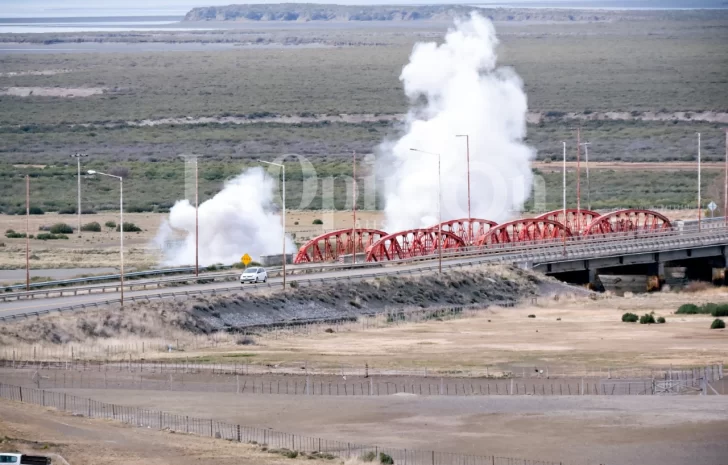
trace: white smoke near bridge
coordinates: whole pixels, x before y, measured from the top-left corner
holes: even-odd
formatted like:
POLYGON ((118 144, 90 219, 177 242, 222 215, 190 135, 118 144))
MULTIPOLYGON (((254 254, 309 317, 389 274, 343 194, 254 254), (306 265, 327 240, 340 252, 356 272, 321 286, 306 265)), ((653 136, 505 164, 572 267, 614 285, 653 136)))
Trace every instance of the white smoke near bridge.
POLYGON ((378 174, 384 180, 386 231, 393 231, 430 226, 437 223, 438 203, 438 157, 410 150, 415 149, 440 154, 442 179, 442 219, 446 220, 467 217, 467 184, 466 139, 457 135, 469 135, 470 151, 472 217, 503 222, 520 210, 529 195, 532 179, 530 162, 535 156, 535 151, 523 143, 526 132, 527 101, 521 80, 512 69, 496 67, 496 47, 498 43, 493 25, 490 21, 474 13, 469 18, 456 22, 455 27, 448 31, 442 44, 432 42, 416 44, 400 76, 411 105, 399 140, 383 142, 379 147, 378 174))
MULTIPOLYGON (((252 168, 226 182, 222 190, 210 199, 201 203, 199 207, 199 259, 201 267, 219 263, 228 265, 240 261, 243 254, 247 253, 256 261, 263 255, 281 254, 282 245, 282 227, 280 214, 274 211, 274 197, 275 181, 267 175, 262 168, 252 168)), ((195 207, 187 200, 182 200, 175 203, 170 212, 168 220, 161 226, 155 242, 165 250, 163 264, 169 266, 190 265, 195 263, 195 207), (170 240, 174 235, 175 230, 181 232, 186 236, 178 244, 170 240)), ((287 237, 286 252, 290 253, 294 251, 294 243, 287 237)))

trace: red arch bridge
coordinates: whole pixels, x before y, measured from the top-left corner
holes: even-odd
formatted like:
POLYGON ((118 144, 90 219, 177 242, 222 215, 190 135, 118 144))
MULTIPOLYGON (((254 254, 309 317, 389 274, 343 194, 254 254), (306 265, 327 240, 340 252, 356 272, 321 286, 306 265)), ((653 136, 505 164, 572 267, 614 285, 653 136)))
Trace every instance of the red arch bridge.
POLYGON ((603 214, 588 210, 567 209, 548 212, 533 218, 524 218, 501 224, 482 218, 464 218, 451 220, 426 228, 388 233, 378 229, 354 228, 331 231, 311 239, 300 247, 294 260, 295 264, 330 262, 342 259, 345 255, 364 254, 366 262, 383 262, 424 256, 437 253, 440 247, 445 251, 499 247, 507 244, 552 242, 576 238, 585 240, 619 234, 627 236, 670 231, 674 228, 668 217, 654 211, 635 209, 620 210, 603 214))

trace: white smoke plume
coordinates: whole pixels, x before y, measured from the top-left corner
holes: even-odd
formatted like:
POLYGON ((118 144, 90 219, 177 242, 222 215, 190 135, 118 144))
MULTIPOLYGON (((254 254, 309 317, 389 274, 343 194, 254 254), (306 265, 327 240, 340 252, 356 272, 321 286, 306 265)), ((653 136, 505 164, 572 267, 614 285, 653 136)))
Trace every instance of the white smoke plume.
MULTIPOLYGON (((273 195, 276 184, 274 180, 267 176, 262 168, 251 168, 225 183, 224 188, 212 198, 199 205, 199 259, 201 267, 217 263, 228 264, 239 262, 243 254, 247 253, 256 261, 263 255, 281 254, 282 232, 281 216, 273 211, 273 195)), ((177 246, 165 250, 164 264, 170 266, 195 264, 195 207, 187 200, 177 201, 170 211, 169 220, 162 225, 155 241, 160 245, 164 245, 171 236, 174 230, 180 230, 187 233, 183 242, 177 246)), ((287 237, 286 253, 294 252, 294 243, 287 237)))
POLYGON ((455 136, 469 134, 470 150, 472 217, 502 222, 521 209, 528 197, 532 180, 530 162, 535 156, 534 150, 525 145, 527 101, 521 80, 510 68, 496 68, 496 47, 498 43, 492 22, 474 13, 469 18, 456 22, 440 45, 433 42, 416 44, 400 78, 412 106, 405 122, 403 134, 399 140, 381 143, 378 170, 384 181, 386 228, 388 232, 437 225, 438 185, 437 156, 411 151, 411 148, 440 154, 442 179, 442 220, 467 217, 467 187, 466 140, 455 136))

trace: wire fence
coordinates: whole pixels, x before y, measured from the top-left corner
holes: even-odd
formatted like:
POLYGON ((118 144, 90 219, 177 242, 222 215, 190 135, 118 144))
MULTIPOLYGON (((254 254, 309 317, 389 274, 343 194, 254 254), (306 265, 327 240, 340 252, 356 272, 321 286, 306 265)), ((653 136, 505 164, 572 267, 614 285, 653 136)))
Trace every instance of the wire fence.
POLYGON ((469 455, 425 450, 392 448, 360 444, 306 436, 276 431, 271 429, 252 427, 146 409, 106 403, 63 393, 0 383, 0 398, 53 408, 79 416, 119 421, 130 425, 184 433, 264 446, 271 452, 306 454, 309 457, 353 459, 351 458, 376 457, 385 454, 392 458, 395 464, 416 465, 564 465, 560 462, 479 455, 469 455))
POLYGON ((252 375, 197 373, 162 373, 148 370, 135 372, 109 370, 107 365, 102 371, 55 370, 51 367, 28 369, 3 370, 3 380, 15 384, 50 389, 112 389, 249 394, 299 395, 322 396, 378 396, 400 394, 410 394, 422 396, 478 396, 511 395, 563 396, 582 395, 654 395, 696 393, 702 390, 704 382, 709 383, 722 379, 722 367, 718 365, 691 370, 673 371, 669 378, 615 379, 584 378, 568 379, 553 379, 541 378, 529 379, 453 378, 385 376, 354 377, 325 375, 252 375))
POLYGON ((297 375, 355 377, 457 378, 466 379, 477 378, 486 380, 517 379, 544 380, 571 379, 580 378, 610 380, 651 379, 680 380, 705 378, 711 381, 723 379, 723 364, 719 362, 705 366, 691 367, 599 367, 584 365, 555 366, 551 365, 530 366, 503 364, 479 368, 439 367, 396 368, 346 365, 329 366, 303 361, 275 364, 253 364, 245 362, 221 363, 202 362, 191 360, 148 361, 140 360, 110 361, 96 360, 44 361, 13 359, 0 359, 0 368, 36 370, 53 370, 87 372, 117 372, 159 374, 169 375, 192 374, 258 376, 265 375, 297 375))

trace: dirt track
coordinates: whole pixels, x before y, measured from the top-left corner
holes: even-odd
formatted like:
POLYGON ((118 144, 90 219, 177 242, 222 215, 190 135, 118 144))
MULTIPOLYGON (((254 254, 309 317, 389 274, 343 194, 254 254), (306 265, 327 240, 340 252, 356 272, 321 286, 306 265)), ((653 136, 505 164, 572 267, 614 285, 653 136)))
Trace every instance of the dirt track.
POLYGON ((404 394, 372 398, 319 397, 178 393, 141 391, 118 391, 68 390, 73 394, 119 404, 147 407, 198 417, 206 417, 237 424, 253 425, 338 440, 406 448, 430 449, 471 454, 490 454, 575 463, 682 465, 689 463, 705 465, 725 465, 728 452, 728 397, 571 397, 547 398, 527 396, 493 397, 428 398, 404 394))

